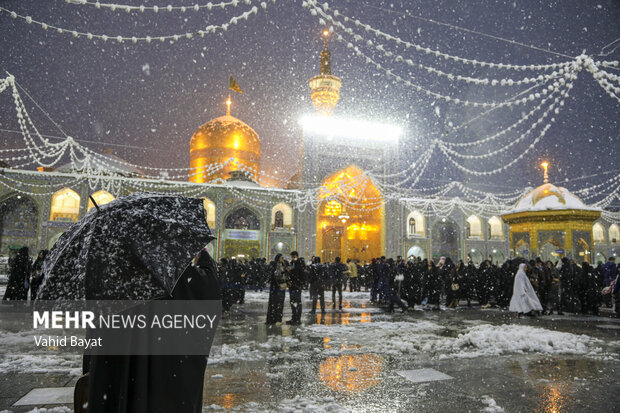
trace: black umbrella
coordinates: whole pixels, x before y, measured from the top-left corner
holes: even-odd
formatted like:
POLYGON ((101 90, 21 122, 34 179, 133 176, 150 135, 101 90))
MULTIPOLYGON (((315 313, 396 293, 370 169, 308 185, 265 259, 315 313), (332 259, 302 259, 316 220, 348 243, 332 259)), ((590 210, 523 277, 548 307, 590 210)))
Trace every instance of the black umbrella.
POLYGON ((182 273, 194 257, 214 238, 206 222, 202 199, 188 198, 172 195, 144 193, 135 193, 93 209, 59 238, 45 259, 43 270, 44 279, 37 296, 37 300, 149 300, 159 298, 169 298, 182 273))

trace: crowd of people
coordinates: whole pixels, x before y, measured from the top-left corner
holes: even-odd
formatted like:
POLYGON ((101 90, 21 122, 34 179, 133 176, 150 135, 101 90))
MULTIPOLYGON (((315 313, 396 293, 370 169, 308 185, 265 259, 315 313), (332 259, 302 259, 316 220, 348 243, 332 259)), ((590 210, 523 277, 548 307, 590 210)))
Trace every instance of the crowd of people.
MULTIPOLYGON (((613 257, 595 267, 585 262, 580 265, 565 257, 557 262, 543 261, 539 258, 529 261, 519 258, 508 260, 500 266, 487 260, 476 266, 470 260, 466 263, 461 260, 455 263, 448 257, 441 257, 436 261, 412 257, 408 260, 379 257, 364 265, 352 259, 344 263, 338 256, 332 262, 322 263, 319 257, 312 257, 308 263, 294 251, 289 262, 280 253, 269 264, 264 258, 242 261, 222 259, 217 269, 223 294, 223 309, 228 312, 233 304, 243 302, 246 289, 258 291, 269 290, 269 299, 266 324, 281 323, 287 289, 289 293, 292 317, 287 324, 300 324, 302 311, 301 291, 308 289, 311 301, 309 313, 326 312, 325 292, 331 293, 331 305, 333 309, 342 309, 342 291, 348 287, 349 291, 368 291, 372 303, 385 306, 388 312, 392 312, 397 305, 403 312, 417 305, 429 310, 439 310, 442 303, 449 309, 476 303, 483 309, 493 306, 508 309, 515 291, 515 279, 520 267, 527 279, 527 286, 521 287, 525 280, 519 280, 519 295, 522 288, 529 288, 541 306, 530 307, 536 311, 527 311, 528 315, 545 314, 587 314, 598 315, 601 306, 612 307, 614 298, 618 301, 618 268, 613 257)), ((615 305, 616 312, 620 312, 620 305, 615 305)))
MULTIPOLYGON (((442 301, 448 309, 476 302, 482 309, 494 306, 508 309, 516 285, 515 278, 522 263, 527 280, 525 288, 534 293, 540 304, 540 310, 531 312, 545 314, 579 313, 598 315, 601 306, 612 307, 614 299, 619 302, 619 269, 614 257, 594 267, 584 261, 580 266, 566 256, 557 262, 543 261, 539 258, 528 262, 521 258, 509 260, 499 266, 487 260, 476 266, 471 260, 454 262, 448 257, 441 257, 436 261, 411 257, 407 260, 381 257, 363 264, 349 258, 345 264, 338 256, 331 262, 322 263, 319 257, 313 256, 308 263, 294 251, 287 262, 280 253, 270 263, 265 259, 238 260, 222 258, 217 268, 222 293, 223 312, 228 312, 233 304, 243 304, 246 290, 270 291, 266 324, 281 323, 287 290, 292 312, 291 324, 300 324, 302 312, 302 290, 309 290, 311 300, 310 313, 326 311, 325 292, 331 293, 332 309, 342 309, 342 292, 348 287, 350 291, 368 291, 372 303, 386 306, 389 313, 397 306, 403 311, 418 305, 427 310, 438 310, 442 301)), ((36 298, 37 290, 42 281, 42 267, 47 251, 41 250, 33 263, 26 246, 13 253, 9 261, 9 277, 3 302, 27 300, 29 292, 32 301, 36 298)), ((615 311, 620 313, 620 305, 615 305, 615 311)), ((519 280, 519 289, 524 280, 519 280)))
POLYGON ((29 255, 29 248, 24 246, 18 250, 14 250, 11 254, 8 261, 8 268, 9 270, 7 286, 3 298, 3 302, 26 301, 30 293, 31 302, 35 300, 38 289, 43 280, 43 262, 49 250, 40 250, 38 255, 33 262, 29 255))

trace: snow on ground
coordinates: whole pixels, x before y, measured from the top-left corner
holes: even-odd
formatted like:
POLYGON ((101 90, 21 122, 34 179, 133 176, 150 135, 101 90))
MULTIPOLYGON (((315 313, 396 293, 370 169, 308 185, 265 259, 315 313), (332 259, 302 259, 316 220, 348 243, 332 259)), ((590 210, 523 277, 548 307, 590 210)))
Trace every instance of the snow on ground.
POLYGON ((335 402, 333 398, 306 398, 298 396, 292 399, 286 399, 276 403, 269 403, 268 405, 251 402, 246 404, 229 409, 214 404, 203 407, 203 413, 210 412, 236 412, 259 413, 348 413, 350 411, 341 405, 335 402))
POLYGON ((72 375, 78 376, 82 374, 82 356, 75 354, 51 354, 47 353, 36 353, 4 354, 0 357, 0 371, 6 373, 10 372, 27 373, 66 373, 72 375))
POLYGON ((82 357, 80 354, 63 353, 44 349, 34 349, 34 339, 35 331, 26 331, 14 332, 0 331, 0 347, 3 351, 0 354, 0 371, 5 372, 36 373, 56 372, 77 375, 81 375, 82 357))
MULTIPOLYGON (((28 413, 73 413, 73 410, 70 408, 60 406, 62 407, 46 408, 34 408, 34 409, 27 412, 28 413)), ((0 411, 0 413, 12 413, 12 411, 8 410, 2 410, 4 411, 0 411)))
POLYGON ((486 406, 482 411, 486 413, 504 413, 505 411, 502 407, 498 406, 495 400, 492 398, 488 396, 483 396, 482 401, 486 406))
POLYGON ((555 331, 536 327, 508 324, 500 325, 482 324, 465 327, 461 332, 430 321, 381 321, 343 325, 310 325, 299 327, 293 336, 270 336, 266 342, 248 341, 213 346, 209 364, 243 361, 253 361, 271 359, 305 359, 314 353, 324 356, 369 353, 391 356, 426 357, 433 359, 469 358, 531 353, 551 355, 560 354, 581 355, 591 357, 611 357, 602 351, 603 341, 589 336, 555 331))
POLYGON ((452 356, 466 358, 518 353, 571 354, 594 356, 602 354, 601 340, 584 335, 580 335, 521 325, 512 325, 506 324, 498 326, 486 324, 471 327, 451 342, 440 343, 434 348, 425 347, 424 349, 436 352, 444 352, 449 354, 441 354, 439 358, 448 358, 452 356))

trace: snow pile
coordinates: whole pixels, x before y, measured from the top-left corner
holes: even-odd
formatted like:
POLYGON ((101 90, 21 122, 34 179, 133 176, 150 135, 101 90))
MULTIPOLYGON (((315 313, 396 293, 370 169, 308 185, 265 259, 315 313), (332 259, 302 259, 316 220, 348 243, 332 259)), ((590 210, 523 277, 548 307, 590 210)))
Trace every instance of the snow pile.
POLYGON ((556 186, 551 184, 544 184, 533 190, 524 197, 508 212, 512 213, 528 211, 559 210, 566 210, 570 209, 583 210, 601 210, 598 208, 587 207, 584 202, 565 188, 556 186))
POLYGON ((246 361, 254 361, 263 359, 269 356, 269 353, 256 348, 256 343, 252 341, 234 345, 230 344, 223 344, 219 347, 213 346, 209 355, 208 364, 215 364, 227 362, 246 361))
MULTIPOLYGON (((28 413, 73 413, 72 409, 68 407, 60 406, 61 407, 47 408, 34 408, 34 409, 27 412, 28 413)), ((2 410, 4 411, 0 411, 0 413, 12 413, 12 411, 8 410, 2 410)))
POLYGON ((307 398, 296 396, 295 398, 282 400, 276 404, 270 403, 262 406, 254 402, 247 403, 241 406, 234 407, 229 409, 214 404, 203 407, 203 413, 210 412, 236 412, 259 413, 348 413, 351 411, 336 402, 332 397, 320 398, 307 398))
POLYGON ((504 354, 534 352, 532 353, 595 355, 602 353, 602 349, 598 346, 603 341, 584 335, 578 335, 522 325, 494 325, 485 324, 471 327, 465 332, 461 334, 455 339, 437 341, 428 343, 423 350, 441 353, 440 358, 447 358, 451 356, 462 358, 470 358, 484 356, 495 356, 504 354))
POLYGON ((28 373, 52 373, 50 372, 63 373, 78 376, 82 374, 82 356, 77 354, 5 354, 0 359, 0 371, 7 373, 9 372, 28 373))
POLYGON ((486 413, 504 413, 505 411, 502 407, 498 406, 494 399, 488 396, 483 396, 482 402, 487 406, 482 411, 486 413))
POLYGON ((429 321, 416 322, 378 322, 341 326, 312 325, 299 329, 313 335, 319 335, 328 338, 321 353, 328 355, 335 354, 369 352, 384 355, 405 355, 424 354, 441 359, 450 358, 469 358, 519 353, 568 354, 594 356, 602 356, 602 341, 585 335, 578 335, 522 325, 499 325, 484 324, 469 327, 456 337, 452 336, 453 331, 429 321))

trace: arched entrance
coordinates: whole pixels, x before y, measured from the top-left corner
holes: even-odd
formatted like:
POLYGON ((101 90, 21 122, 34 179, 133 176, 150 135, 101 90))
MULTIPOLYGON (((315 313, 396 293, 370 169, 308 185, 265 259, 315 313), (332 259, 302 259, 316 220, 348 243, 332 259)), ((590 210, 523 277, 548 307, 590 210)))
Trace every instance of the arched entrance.
POLYGON ((239 207, 226 216, 224 223, 224 247, 223 256, 226 258, 233 258, 244 259, 257 258, 261 256, 261 225, 258 215, 246 207, 239 207))
POLYGON ((549 240, 540 247, 539 252, 540 257, 543 262, 549 261, 556 262, 565 255, 557 252, 558 251, 562 251, 562 246, 549 240))
POLYGON ((407 251, 407 255, 406 256, 407 260, 414 258, 426 259, 426 251, 419 246, 418 245, 414 245, 407 251))
POLYGON ((479 265, 484 261, 484 257, 482 253, 479 249, 475 248, 471 248, 468 253, 468 257, 474 264, 478 266, 479 265))
POLYGON ((439 220, 433 225, 432 232, 432 252, 433 258, 438 258, 442 256, 449 257, 454 261, 459 259, 458 247, 459 243, 459 234, 457 225, 452 221, 445 218, 439 220))
POLYGON ((351 165, 333 174, 323 181, 323 186, 319 196, 320 202, 317 213, 317 239, 316 252, 323 262, 333 261, 339 255, 344 262, 347 258, 356 259, 362 262, 384 255, 383 234, 383 200, 381 194, 371 180, 357 166, 351 165))
POLYGON ((489 255, 489 258, 494 264, 501 265, 505 262, 506 259, 504 254, 501 250, 495 249, 493 249, 489 255))
POLYGON ((0 254, 6 256, 9 254, 9 247, 14 248, 25 246, 29 248, 31 254, 36 253, 37 242, 38 214, 38 209, 34 201, 27 197, 21 195, 17 195, 6 200, 0 204, 0 254))

